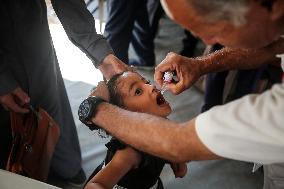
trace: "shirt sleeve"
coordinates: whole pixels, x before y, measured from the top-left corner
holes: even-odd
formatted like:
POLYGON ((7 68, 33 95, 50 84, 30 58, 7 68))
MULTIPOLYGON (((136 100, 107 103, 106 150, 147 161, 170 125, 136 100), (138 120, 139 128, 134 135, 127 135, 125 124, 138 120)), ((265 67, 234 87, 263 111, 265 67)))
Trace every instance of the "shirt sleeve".
POLYGON ((284 84, 276 84, 269 90, 259 95, 248 95, 240 99, 224 105, 215 107, 208 111, 199 115, 196 119, 196 130, 199 137, 205 146, 217 155, 227 158, 251 162, 255 162, 265 164, 284 162, 284 84))
POLYGON ((108 54, 112 54, 113 52, 110 46, 102 35, 97 34, 96 32, 94 19, 90 12, 87 10, 86 5, 83 0, 52 0, 52 4, 55 11, 59 19, 62 24, 65 31, 70 40, 90 58, 93 62, 97 68, 103 60, 108 54))

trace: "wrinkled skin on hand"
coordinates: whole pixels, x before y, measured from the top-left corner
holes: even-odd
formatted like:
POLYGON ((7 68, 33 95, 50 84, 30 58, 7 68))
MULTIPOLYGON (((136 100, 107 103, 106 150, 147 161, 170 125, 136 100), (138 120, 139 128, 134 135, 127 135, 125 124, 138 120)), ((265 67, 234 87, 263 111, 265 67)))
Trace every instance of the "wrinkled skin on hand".
POLYGON ((164 72, 169 71, 175 71, 177 75, 178 81, 175 83, 166 84, 166 88, 172 92, 174 94, 178 94, 182 92, 190 87, 198 80, 201 75, 201 65, 202 61, 201 59, 197 59, 189 58, 179 55, 175 53, 171 52, 166 57, 155 69, 154 79, 157 83, 158 85, 162 86, 163 84, 163 78, 164 72))
POLYGON ((28 113, 29 111, 28 109, 23 107, 24 105, 29 103, 30 101, 30 99, 28 95, 19 87, 18 87, 11 92, 7 94, 0 96, 0 102, 6 110, 11 111, 18 113, 28 113))
POLYGON ((99 67, 100 70, 104 76, 106 80, 108 80, 113 76, 117 74, 122 73, 122 72, 130 69, 130 67, 128 66, 116 57, 114 55, 110 54, 107 56, 106 56, 102 63, 99 67))

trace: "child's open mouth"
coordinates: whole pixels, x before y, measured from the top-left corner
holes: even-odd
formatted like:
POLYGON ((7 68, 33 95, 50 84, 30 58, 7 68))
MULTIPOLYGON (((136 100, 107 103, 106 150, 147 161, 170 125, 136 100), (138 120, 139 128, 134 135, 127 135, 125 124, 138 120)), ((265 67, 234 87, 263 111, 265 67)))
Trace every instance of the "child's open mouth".
POLYGON ((157 94, 156 101, 159 106, 165 105, 163 104, 167 104, 167 103, 162 94, 160 92, 157 94))

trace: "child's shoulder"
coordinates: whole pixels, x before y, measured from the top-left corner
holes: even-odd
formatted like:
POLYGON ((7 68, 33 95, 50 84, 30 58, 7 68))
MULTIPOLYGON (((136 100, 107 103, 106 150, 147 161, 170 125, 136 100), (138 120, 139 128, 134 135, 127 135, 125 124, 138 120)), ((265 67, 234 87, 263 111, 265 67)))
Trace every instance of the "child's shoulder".
POLYGON ((121 150, 126 148, 128 146, 119 140, 113 137, 112 137, 110 141, 104 145, 109 149, 107 150, 109 150, 113 152, 116 152, 117 150, 121 150))
POLYGON ((129 166, 133 169, 138 167, 141 161, 141 157, 140 153, 131 147, 118 140, 114 138, 112 138, 106 145, 107 149, 108 147, 107 160, 108 158, 107 162, 109 162, 111 161, 117 165, 125 165, 129 166))

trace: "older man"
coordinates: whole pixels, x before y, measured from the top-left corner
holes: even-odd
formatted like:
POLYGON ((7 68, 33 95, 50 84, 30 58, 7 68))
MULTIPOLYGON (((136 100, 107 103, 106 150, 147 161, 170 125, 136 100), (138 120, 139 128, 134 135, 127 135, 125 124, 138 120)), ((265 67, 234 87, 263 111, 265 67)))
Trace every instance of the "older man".
MULTIPOLYGON (((106 103, 95 103, 95 113, 91 120, 102 127, 115 136, 136 148, 170 160, 179 162, 192 160, 211 159, 222 157, 266 164, 284 162, 284 115, 284 84, 274 85, 272 89, 260 95, 250 95, 225 105, 216 107, 192 120, 184 123, 177 123, 150 115, 126 111, 106 103), (113 126, 118 122, 124 123, 119 126, 113 126)), ((226 48, 207 57, 202 57, 195 59, 186 58, 172 53, 156 68, 155 79, 160 85, 162 76, 165 71, 176 71, 179 79, 179 83, 166 86, 174 93, 178 94, 192 85, 200 75, 211 72, 238 68, 243 69, 257 67, 279 54, 284 53, 284 40, 279 38, 284 31, 284 2, 279 0, 271 1, 255 1, 249 0, 227 1, 223 0, 215 1, 182 0, 172 1, 168 0, 163 2, 169 16, 208 43, 213 43, 217 42, 235 49, 226 48), (236 49, 241 47, 252 49, 236 49)), ((277 183, 265 181, 266 188, 272 187, 277 188, 283 186, 283 182, 277 183)))
POLYGON ((282 40, 278 41, 280 35, 284 33, 284 8, 283 1, 252 1, 248 0, 228 1, 223 0, 216 1, 178 0, 178 2, 166 1, 162 1, 166 11, 171 18, 189 30, 194 34, 200 37, 205 43, 210 44, 219 43, 227 47, 220 51, 212 54, 208 57, 202 57, 197 60, 189 59, 185 59, 179 60, 178 55, 171 54, 156 68, 155 79, 160 85, 162 81, 162 73, 166 70, 173 69, 174 65, 178 64, 181 72, 184 73, 179 78, 182 80, 176 85, 169 85, 168 87, 173 93, 177 94, 181 92, 192 85, 202 74, 219 71, 233 69, 248 69, 258 67, 270 60, 277 54, 283 53, 283 44, 282 40), (259 49, 270 44, 267 48, 259 49), (177 60, 181 62, 174 64, 177 60))

